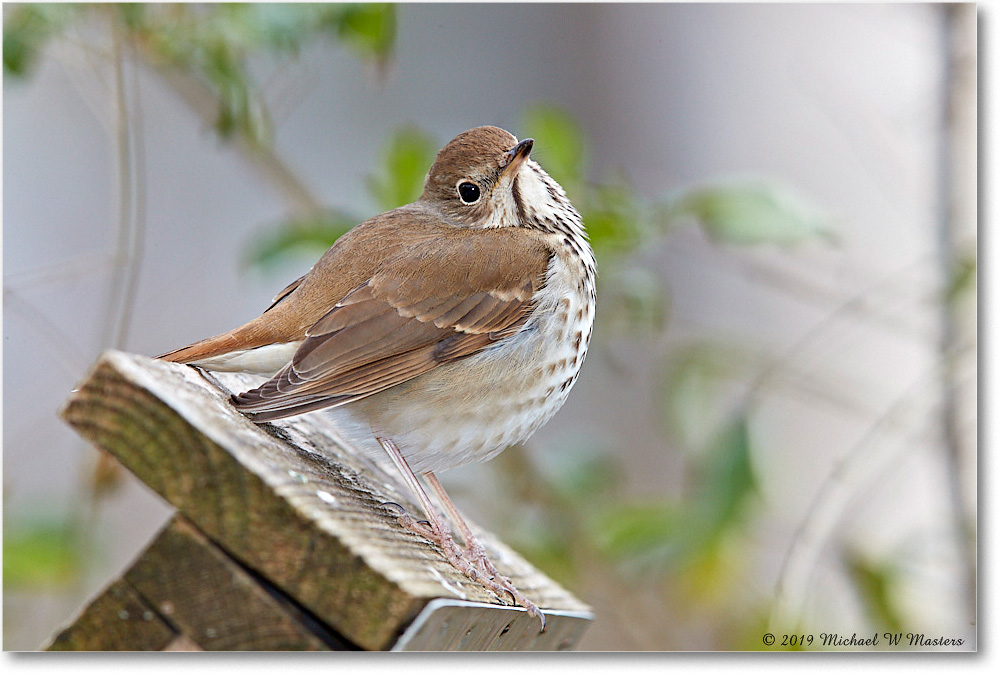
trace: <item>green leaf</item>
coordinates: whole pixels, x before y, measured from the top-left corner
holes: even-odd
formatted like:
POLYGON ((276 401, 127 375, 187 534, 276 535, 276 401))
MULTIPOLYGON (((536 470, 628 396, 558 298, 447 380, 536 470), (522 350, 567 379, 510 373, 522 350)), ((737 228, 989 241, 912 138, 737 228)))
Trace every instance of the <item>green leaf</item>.
POLYGON ((958 258, 953 264, 950 278, 945 293, 946 302, 952 303, 968 292, 975 290, 977 278, 977 258, 975 252, 958 258))
POLYGON ((26 77, 36 65, 42 49, 47 41, 65 28, 79 10, 79 6, 56 3, 44 3, 5 7, 3 25, 3 55, 4 69, 7 74, 18 77, 26 77))
POLYGON ((605 554, 614 558, 638 560, 671 548, 671 543, 675 541, 683 524, 683 513, 671 505, 655 503, 651 504, 615 505, 608 509, 602 517, 597 520, 594 530, 597 545, 605 554))
POLYGON ((51 519, 42 519, 35 521, 13 524, 4 528, 3 581, 5 588, 43 587, 49 588, 70 583, 80 576, 84 556, 82 542, 75 529, 68 522, 51 519))
POLYGON ((359 219, 340 212, 331 211, 318 216, 288 220, 276 226, 269 232, 254 239, 245 255, 244 261, 247 266, 258 268, 266 272, 277 267, 285 257, 298 252, 311 255, 324 252, 328 248, 344 233, 361 221, 359 219))
POLYGON ((380 211, 389 210, 414 201, 418 199, 423 189, 424 178, 435 156, 435 143, 427 134, 414 127, 410 126, 397 130, 381 153, 380 168, 377 174, 368 178, 369 190, 380 211))
POLYGON ((363 57, 373 57, 384 58, 390 53, 395 40, 396 30, 396 12, 394 4, 363 3, 345 6, 336 23, 337 35, 363 57))
POLYGON ((750 462, 749 435, 745 418, 739 415, 720 435, 699 468, 690 499, 675 504, 655 503, 632 505, 610 505, 595 521, 593 535, 599 548, 609 556, 634 563, 654 564, 661 567, 681 565, 703 555, 711 555, 741 516, 748 497, 753 493, 755 483, 750 462))
POLYGON ((831 238, 826 218, 814 207, 788 189, 756 182, 694 189, 682 195, 666 214, 668 223, 679 216, 689 216, 695 218, 710 236, 717 241, 741 245, 767 244, 790 244, 821 236, 831 238))
POLYGON ((390 5, 366 5, 221 3, 212 5, 191 5, 151 6, 144 14, 137 13, 128 25, 134 29, 136 39, 157 58, 191 74, 204 78, 218 97, 219 109, 215 127, 221 137, 226 139, 238 133, 254 144, 263 145, 271 142, 272 126, 268 111, 247 66, 251 58, 260 54, 297 55, 308 40, 320 36, 335 37, 366 57, 383 56, 391 49, 395 35, 395 8, 390 5))
POLYGON ((221 137, 227 138, 238 132, 253 144, 264 144, 270 140, 271 133, 266 114, 252 92, 252 84, 243 65, 224 43, 219 43, 204 51, 204 61, 201 65, 205 75, 214 87, 220 103, 220 109, 215 128, 221 137))
POLYGON ((586 141, 576 120, 565 109, 549 104, 538 104, 527 109, 523 115, 522 129, 523 136, 533 138, 535 142, 532 154, 552 177, 567 191, 571 198, 576 196, 585 173, 586 163, 586 141))
POLYGON ((610 182, 588 187, 585 197, 579 205, 591 241, 598 258, 632 251, 641 240, 641 227, 644 220, 641 204, 632 187, 623 176, 619 175, 610 182))
POLYGON ((898 574, 892 565, 873 563, 857 552, 847 551, 844 555, 844 560, 848 573, 874 624, 885 627, 891 632, 903 631, 904 623, 902 614, 894 598, 892 591, 898 574))
POLYGON ((739 517, 746 500, 757 489, 752 467, 749 426, 746 414, 739 414, 720 432, 706 457, 701 469, 702 476, 695 499, 693 516, 704 530, 715 535, 734 523, 739 517))
POLYGON ((336 6, 324 5, 305 5, 289 3, 252 3, 250 4, 231 4, 219 9, 237 10, 239 16, 230 15, 243 25, 246 36, 245 42, 248 50, 263 44, 275 51, 294 54, 299 53, 305 40, 312 36, 317 30, 322 30, 323 12, 336 11, 336 6))
POLYGON ((671 304, 670 290, 657 273, 641 264, 625 265, 610 263, 601 274, 605 282, 602 288, 602 324, 609 333, 634 338, 654 337, 660 335, 667 325, 671 304))
POLYGON ((717 427, 725 422, 727 413, 724 398, 727 391, 727 384, 744 371, 748 361, 746 355, 739 350, 723 344, 712 344, 700 342, 680 349, 670 357, 668 368, 661 382, 660 391, 664 414, 661 418, 668 430, 688 448, 704 448, 710 443, 717 427))
POLYGON ((620 464, 609 454, 605 452, 598 453, 594 450, 588 457, 588 451, 584 449, 582 453, 576 453, 571 457, 565 454, 557 464, 555 470, 547 472, 547 476, 554 489, 564 497, 585 507, 592 506, 597 495, 615 494, 623 478, 620 464))

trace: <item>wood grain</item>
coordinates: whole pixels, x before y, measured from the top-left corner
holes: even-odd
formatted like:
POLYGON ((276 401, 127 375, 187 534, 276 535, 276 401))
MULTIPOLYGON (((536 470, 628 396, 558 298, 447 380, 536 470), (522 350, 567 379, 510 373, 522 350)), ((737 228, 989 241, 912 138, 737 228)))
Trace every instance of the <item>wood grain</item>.
POLYGON ((188 637, 202 650, 302 650, 353 649, 353 645, 326 631, 323 626, 309 617, 292 601, 262 579, 240 565, 212 543, 191 524, 178 515, 160 534, 135 565, 126 573, 125 578, 148 605, 152 606, 180 633, 188 637))
POLYGON ((106 651, 127 650, 146 651, 163 649, 178 636, 171 626, 150 607, 127 581, 120 579, 111 584, 98 598, 85 608, 69 627, 56 635, 46 649, 52 651, 106 651))

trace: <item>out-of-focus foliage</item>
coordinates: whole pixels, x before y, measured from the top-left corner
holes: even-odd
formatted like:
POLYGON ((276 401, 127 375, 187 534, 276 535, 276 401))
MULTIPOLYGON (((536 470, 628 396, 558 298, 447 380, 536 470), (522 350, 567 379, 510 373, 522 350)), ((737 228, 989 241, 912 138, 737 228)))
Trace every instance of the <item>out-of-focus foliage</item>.
POLYGON ((525 111, 521 125, 522 135, 536 139, 533 155, 562 186, 580 211, 599 262, 603 310, 602 321, 619 329, 615 332, 655 333, 665 327, 669 303, 668 289, 648 269, 640 265, 624 264, 622 259, 655 244, 681 226, 692 223, 702 228, 715 242, 739 245, 769 244, 786 245, 830 235, 827 220, 818 209, 785 185, 757 180, 695 187, 653 201, 638 196, 626 174, 616 170, 599 180, 588 179, 590 151, 586 137, 569 111, 548 104, 538 104, 525 111))
POLYGON ((326 210, 324 212, 286 219, 276 226, 269 227, 248 245, 243 258, 244 265, 258 268, 266 272, 275 268, 289 255, 297 253, 312 255, 327 248, 340 236, 361 222, 357 217, 339 210, 326 210))
POLYGON ((95 13, 106 13, 150 63, 201 78, 211 89, 220 104, 215 128, 223 139, 237 133, 253 143, 269 143, 272 135, 271 122, 248 68, 248 58, 262 53, 278 57, 296 56, 311 39, 330 39, 341 42, 361 56, 381 62, 390 57, 396 33, 395 7, 391 4, 255 3, 177 4, 122 4, 114 5, 64 4, 33 4, 14 6, 4 13, 4 67, 8 75, 25 76, 31 70, 47 40, 65 30, 70 23, 95 13))
POLYGON ((741 245, 764 244, 792 244, 820 236, 831 237, 826 217, 786 187, 752 181, 696 188, 680 195, 664 215, 668 220, 687 216, 695 219, 715 241, 741 245))
POLYGON ((727 391, 727 386, 735 376, 748 370, 753 360, 740 347, 723 343, 697 342, 675 350, 660 379, 660 395, 662 415, 659 419, 673 440, 687 448, 698 448, 708 443, 712 430, 722 425, 729 414, 729 406, 721 404, 727 391))
POLYGON ((590 510, 588 532, 598 549, 610 558, 634 570, 637 566, 662 572, 681 566, 696 558, 709 554, 734 527, 742 522, 746 505, 753 494, 755 482, 751 465, 751 447, 746 418, 740 416, 725 427, 693 465, 686 496, 675 500, 628 502, 622 503, 614 492, 591 490, 578 492, 578 508, 590 510))
POLYGON ((23 77, 29 75, 37 63, 42 47, 49 38, 61 32, 79 10, 79 5, 59 3, 46 3, 4 8, 3 33, 3 55, 4 71, 8 76, 23 77))
MULTIPOLYGON (((602 181, 588 180, 588 141, 573 116, 557 106, 538 104, 524 111, 519 135, 536 139, 533 156, 563 187, 583 217, 592 244, 601 264, 601 279, 622 277, 613 292, 623 296, 613 305, 626 312, 626 323, 662 326, 666 296, 655 291, 663 288, 639 267, 618 265, 617 260, 666 235, 673 229, 693 220, 714 239, 737 244, 789 244, 827 233, 825 222, 815 209, 787 188, 759 182, 711 187, 700 187, 655 202, 639 198, 626 175, 616 171, 602 181)), ((425 175, 441 143, 414 126, 398 128, 381 151, 378 165, 367 181, 373 208, 369 215, 400 206, 418 199, 425 175)), ((326 227, 323 216, 305 223, 293 220, 278 226, 286 232, 265 236, 265 245, 256 244, 249 260, 254 264, 266 265, 283 251, 298 248, 326 249, 342 231, 348 219, 358 223, 368 216, 348 217, 342 210, 334 210, 333 226, 326 227)))
POLYGON ((857 552, 847 551, 844 555, 844 563, 859 595, 875 625, 884 627, 890 632, 901 632, 905 626, 902 615, 893 594, 893 584, 898 575, 895 567, 891 564, 873 562, 857 552))
POLYGON ((977 274, 977 258, 974 252, 960 256, 955 264, 945 291, 945 301, 954 303, 967 294, 976 290, 977 274))
POLYGON ((382 152, 380 164, 377 173, 368 177, 369 192, 380 212, 389 210, 416 200, 422 192, 424 179, 437 149, 431 137, 415 127, 403 127, 395 132, 382 152))
MULTIPOLYGON (((380 154, 380 162, 374 173, 368 176, 367 185, 373 207, 371 215, 417 200, 422 190, 424 177, 437 149, 429 136, 413 127, 405 127, 396 131, 380 154)), ((270 227, 250 244, 244 259, 246 264, 266 272, 272 269, 289 254, 301 253, 305 256, 317 256, 327 249, 341 235, 364 220, 368 216, 350 213, 341 209, 331 209, 318 214, 288 219, 270 227)))
POLYGON ((84 554, 83 541, 77 528, 72 524, 55 518, 33 519, 24 518, 8 522, 4 527, 3 580, 5 589, 40 588, 52 588, 67 585, 77 580, 82 569, 84 554))
POLYGON ((831 236, 827 217, 816 207, 788 187, 772 182, 753 180, 699 186, 666 197, 660 201, 645 201, 636 194, 627 177, 620 173, 614 173, 602 181, 587 181, 589 152, 586 138, 572 116, 564 109, 540 103, 526 111, 522 123, 523 135, 535 138, 537 151, 533 154, 564 188, 583 216, 594 248, 603 259, 614 253, 630 253, 653 238, 659 237, 692 219, 716 241, 740 245, 797 243, 821 236, 831 236))

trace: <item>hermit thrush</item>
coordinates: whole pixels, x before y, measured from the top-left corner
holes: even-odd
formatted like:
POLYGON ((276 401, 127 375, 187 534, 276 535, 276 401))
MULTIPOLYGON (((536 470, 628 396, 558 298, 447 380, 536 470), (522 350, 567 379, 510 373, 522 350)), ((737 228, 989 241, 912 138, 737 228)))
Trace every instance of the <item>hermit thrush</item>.
POLYGON ((491 458, 510 445, 525 440, 563 405, 587 353, 595 311, 595 262, 581 219, 561 188, 529 155, 534 142, 486 125, 460 134, 438 153, 418 201, 371 218, 341 237, 305 275, 283 289, 261 316, 236 329, 159 357, 212 370, 253 372, 274 377, 257 388, 232 397, 233 405, 259 422, 329 408, 346 441, 363 452, 388 454, 429 517, 429 528, 402 514, 399 522, 435 541, 452 564, 499 594, 506 592, 544 622, 541 612, 496 571, 432 472, 491 458), (455 543, 415 475, 423 474, 464 538, 464 551, 455 543))

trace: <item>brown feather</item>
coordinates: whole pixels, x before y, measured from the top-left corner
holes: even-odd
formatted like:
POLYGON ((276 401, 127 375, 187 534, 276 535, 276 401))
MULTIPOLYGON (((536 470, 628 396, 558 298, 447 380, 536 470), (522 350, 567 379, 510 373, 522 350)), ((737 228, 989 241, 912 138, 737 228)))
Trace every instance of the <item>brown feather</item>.
POLYGON ((263 314, 238 328, 156 357, 161 359, 182 363, 191 363, 239 350, 302 340, 307 330, 323 317, 332 307, 353 289, 366 282, 390 256, 399 254, 405 246, 431 238, 443 228, 455 229, 445 224, 424 204, 417 202, 380 215, 366 221, 340 237, 308 273, 282 290, 263 314))
POLYGON ((237 407, 263 420, 283 417, 321 407, 346 403, 395 386, 445 363, 468 357, 517 331, 531 314, 533 295, 543 284, 551 253, 542 238, 504 229, 462 230, 410 208, 405 226, 406 246, 381 240, 376 253, 356 247, 372 242, 374 232, 399 242, 401 222, 390 214, 367 222, 344 237, 363 231, 344 244, 339 241, 294 291, 271 311, 276 314, 287 308, 314 306, 320 294, 319 277, 336 278, 340 283, 330 284, 343 294, 326 300, 328 311, 298 333, 298 339, 305 338, 289 365, 262 386, 233 398, 237 407), (366 261, 367 280, 334 271, 359 256, 366 261))

